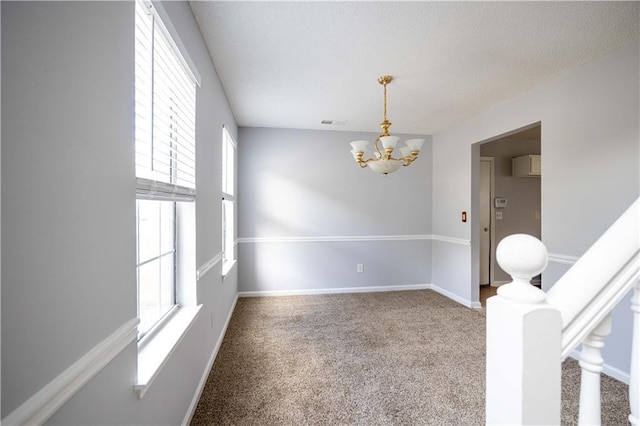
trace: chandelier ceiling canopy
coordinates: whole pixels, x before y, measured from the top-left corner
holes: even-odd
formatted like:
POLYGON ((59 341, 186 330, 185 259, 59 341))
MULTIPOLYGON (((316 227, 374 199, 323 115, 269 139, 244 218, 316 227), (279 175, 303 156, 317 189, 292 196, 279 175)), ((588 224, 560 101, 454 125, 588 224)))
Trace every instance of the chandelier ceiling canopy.
POLYGON ((401 157, 397 158, 393 157, 393 152, 400 137, 389 135, 389 128, 392 124, 387 118, 387 86, 394 78, 389 75, 383 75, 378 78, 378 83, 382 85, 384 89, 383 114, 383 120, 380 125, 382 132, 378 138, 374 141, 374 152, 375 158, 364 159, 364 155, 369 142, 365 140, 360 140, 351 142, 352 149, 351 152, 358 166, 362 168, 368 167, 375 172, 385 175, 395 172, 402 166, 409 166, 418 156, 425 139, 411 139, 406 141, 404 146, 399 149, 401 157), (379 141, 385 151, 381 151, 378 145, 379 141))

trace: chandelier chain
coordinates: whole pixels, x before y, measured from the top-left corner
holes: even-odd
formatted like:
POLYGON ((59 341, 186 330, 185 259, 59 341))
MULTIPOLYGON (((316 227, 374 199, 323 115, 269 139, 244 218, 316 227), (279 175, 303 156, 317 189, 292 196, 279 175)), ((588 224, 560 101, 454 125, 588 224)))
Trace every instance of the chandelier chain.
POLYGON ((384 83, 383 88, 384 86, 384 92, 383 111, 383 121, 387 122, 387 83, 384 83))

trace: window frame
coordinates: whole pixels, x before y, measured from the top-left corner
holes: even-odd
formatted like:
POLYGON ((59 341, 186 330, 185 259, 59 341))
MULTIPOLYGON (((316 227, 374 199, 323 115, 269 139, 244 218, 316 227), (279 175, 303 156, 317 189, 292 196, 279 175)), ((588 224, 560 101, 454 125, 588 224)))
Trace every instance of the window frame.
MULTIPOLYGON (((203 305, 197 305, 195 212, 196 190, 195 173, 197 92, 200 85, 200 76, 195 67, 161 3, 147 0, 135 0, 136 37, 140 35, 138 28, 140 12, 151 17, 151 38, 159 31, 166 42, 164 52, 180 64, 164 72, 171 74, 170 70, 181 69, 186 75, 193 90, 185 111, 175 113, 187 117, 189 126, 178 128, 177 133, 192 131, 192 169, 187 180, 181 179, 184 175, 179 160, 190 156, 176 146, 183 142, 175 140, 172 126, 168 145, 171 153, 177 152, 180 158, 169 155, 169 173, 138 173, 138 150, 136 150, 136 200, 169 201, 173 203, 174 209, 173 225, 175 257, 173 289, 174 301, 173 307, 153 325, 138 341, 137 376, 134 386, 139 398, 143 396, 197 317, 203 305)), ((145 47, 135 39, 135 58, 136 74, 140 70, 138 49, 145 47)), ((151 67, 151 73, 147 72, 143 75, 154 80, 156 63, 152 62, 140 66, 151 67)), ((138 84, 156 84, 135 76, 136 96, 138 96, 138 84)), ((155 128, 153 123, 146 129, 151 131, 151 136, 147 136, 147 142, 154 144, 153 133, 155 128)), ((149 104, 151 111, 142 111, 146 116, 154 117, 153 108, 157 107, 152 100, 149 104)), ((137 108, 145 108, 136 100, 136 121, 139 117, 137 108)), ((147 50, 141 55, 156 55, 147 50)), ((176 106, 172 100, 163 104, 176 106)), ((139 312, 140 301, 135 304, 139 312)), ((136 245, 139 237, 136 232, 136 245)), ((139 264, 136 260, 136 273, 139 264)), ((190 166, 187 161, 182 165, 190 166)), ((177 97, 183 96, 178 92, 177 97)))
MULTIPOLYGON (((178 255, 177 240, 178 236, 177 227, 177 219, 178 209, 177 202, 173 201, 169 201, 149 200, 145 198, 136 198, 136 218, 137 226, 136 239, 137 251, 136 264, 137 286, 137 311, 140 322, 138 328, 138 341, 142 341, 147 335, 152 335, 155 329, 161 327, 161 324, 173 314, 178 307, 177 286, 178 255), (140 327, 142 323, 140 293, 140 281, 141 267, 161 260, 166 256, 171 256, 172 268, 171 273, 170 304, 150 326, 141 330, 140 327), (170 209, 172 213, 170 231, 171 235, 171 249, 165 252, 162 248, 162 237, 163 225, 161 219, 162 209, 159 205, 160 214, 158 252, 155 257, 140 260, 140 217, 139 213, 140 207, 140 201, 163 202, 171 202, 170 209)), ((162 280, 158 283, 159 289, 159 297, 162 298, 162 280)), ((159 265, 160 271, 160 277, 162 273, 161 265, 159 265)), ((160 307, 162 310, 162 302, 160 302, 160 307)))
POLYGON ((223 279, 227 276, 237 262, 236 248, 237 244, 236 231, 237 227, 236 188, 236 170, 237 144, 225 125, 222 130, 222 183, 221 187, 222 197, 221 209, 222 219, 222 275, 223 279))

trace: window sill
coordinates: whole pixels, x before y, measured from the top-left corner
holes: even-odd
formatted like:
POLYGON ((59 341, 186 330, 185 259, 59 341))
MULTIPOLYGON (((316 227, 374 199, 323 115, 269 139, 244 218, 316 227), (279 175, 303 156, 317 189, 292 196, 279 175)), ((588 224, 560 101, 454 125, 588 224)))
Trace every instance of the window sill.
POLYGON ((225 278, 230 272, 237 263, 237 260, 234 259, 233 261, 225 262, 222 265, 222 280, 224 281, 225 278))
POLYGON ((138 342, 138 370, 136 383, 134 387, 139 399, 143 399, 142 398, 186 333, 195 321, 202 306, 203 305, 194 306, 180 307, 172 317, 147 341, 142 345, 138 342))

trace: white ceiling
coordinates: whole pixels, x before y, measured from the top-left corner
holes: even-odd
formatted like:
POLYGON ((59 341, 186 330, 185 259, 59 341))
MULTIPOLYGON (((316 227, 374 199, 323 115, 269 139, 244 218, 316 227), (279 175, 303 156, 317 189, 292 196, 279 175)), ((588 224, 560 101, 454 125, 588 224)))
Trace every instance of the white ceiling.
POLYGON ((434 134, 579 65, 599 57, 640 37, 640 2, 287 2, 189 1, 197 20, 239 126, 345 130, 378 132, 382 116, 382 87, 377 82, 378 75, 389 74, 396 78, 388 87, 388 118, 392 122, 391 133, 434 134), (344 126, 320 124, 322 120, 347 120, 344 126))

